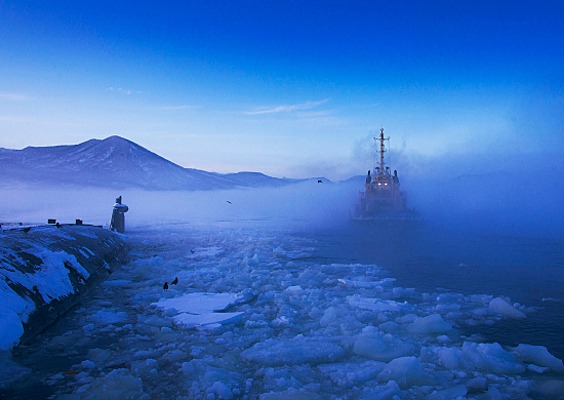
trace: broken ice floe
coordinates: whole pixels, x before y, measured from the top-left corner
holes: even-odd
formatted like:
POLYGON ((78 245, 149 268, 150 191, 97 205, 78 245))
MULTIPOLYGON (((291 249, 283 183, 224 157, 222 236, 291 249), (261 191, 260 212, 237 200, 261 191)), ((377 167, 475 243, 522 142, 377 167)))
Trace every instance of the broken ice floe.
POLYGON ((414 354, 416 349, 415 346, 389 334, 384 334, 376 328, 372 326, 367 326, 362 330, 361 334, 356 337, 353 348, 353 352, 358 355, 372 360, 388 362, 396 358, 414 354))
POLYGON ((422 334, 443 333, 447 332, 452 329, 452 324, 444 321, 440 314, 432 314, 424 317, 419 317, 414 320, 413 323, 408 326, 408 329, 410 332, 422 334))
POLYGON ((246 360, 270 366, 283 365, 291 365, 309 363, 320 363, 335 362, 344 356, 345 352, 344 348, 332 342, 330 339, 321 337, 307 337, 299 335, 289 339, 268 339, 255 345, 240 354, 246 360))
POLYGON ((396 279, 394 278, 387 278, 377 281, 368 281, 350 280, 341 278, 337 280, 342 286, 354 288, 367 288, 381 292, 384 289, 381 287, 392 287, 396 279))
MULTIPOLYGON (((557 358, 548 352, 547 348, 543 346, 536 346, 525 344, 519 344, 514 350, 514 352, 519 359, 524 362, 529 362, 540 367, 545 367, 551 369, 556 372, 564 372, 564 368, 563 361, 557 358)), ((536 370, 535 372, 545 372, 536 370)))
POLYGON ((240 293, 211 293, 196 292, 185 294, 179 297, 164 299, 153 304, 162 309, 169 315, 173 312, 173 320, 178 323, 187 327, 209 326, 214 327, 223 324, 240 320, 244 313, 238 312, 221 313, 220 311, 224 310, 231 306, 238 304, 249 298, 240 293))
POLYGON ((475 325, 493 325, 501 319, 513 318, 530 311, 507 298, 481 294, 469 295, 451 292, 427 293, 397 286, 379 267, 371 264, 320 264, 316 257, 297 257, 304 246, 296 237, 247 235, 238 231, 231 236, 211 238, 206 234, 179 245, 155 234, 143 244, 162 241, 167 243, 156 252, 152 250, 116 273, 100 288, 108 293, 120 291, 120 297, 129 299, 122 307, 134 306, 136 318, 125 318, 117 304, 97 302, 103 309, 89 311, 85 326, 76 335, 63 336, 56 350, 75 349, 73 341, 107 337, 106 330, 115 339, 110 347, 103 342, 94 345, 73 368, 78 374, 59 378, 58 385, 77 395, 107 396, 106 388, 113 388, 123 399, 130 394, 134 397, 236 399, 240 398, 273 399, 451 399, 558 398, 563 388, 561 361, 542 346, 521 345, 513 348, 490 342, 471 331, 475 325), (182 284, 166 292, 161 290, 162 277, 178 275, 182 284), (204 329, 173 329, 177 325, 204 329), (206 329, 229 324, 225 329, 206 329), (198 292, 183 294, 184 289, 198 292))
POLYGON ((508 301, 500 297, 496 297, 489 302, 488 308, 490 311, 508 318, 515 318, 519 319, 522 318, 526 318, 526 315, 521 311, 517 309, 515 305, 511 305, 508 301))
POLYGON ((358 295, 347 296, 347 302, 353 307, 357 307, 361 309, 376 312, 376 313, 386 311, 400 311, 402 307, 402 304, 392 300, 386 300, 375 298, 368 298, 358 295))

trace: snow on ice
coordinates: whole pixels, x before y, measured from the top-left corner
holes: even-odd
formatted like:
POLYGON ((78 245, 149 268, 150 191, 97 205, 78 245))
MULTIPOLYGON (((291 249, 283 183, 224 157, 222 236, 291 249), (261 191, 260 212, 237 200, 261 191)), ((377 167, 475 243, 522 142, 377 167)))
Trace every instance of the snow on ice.
POLYGON ((210 325, 212 327, 217 327, 222 324, 239 320, 243 316, 243 312, 221 313, 215 311, 221 311, 243 300, 244 296, 242 294, 226 293, 202 293, 195 292, 185 294, 179 297, 164 299, 153 304, 160 308, 164 309, 166 314, 170 315, 176 311, 177 313, 173 318, 175 322, 190 327, 210 325))
MULTIPOLYGON (((511 304, 509 299, 480 294, 472 295, 451 292, 429 293, 401 287, 379 265, 325 262, 315 257, 316 239, 273 229, 211 229, 179 226, 147 226, 129 231, 133 260, 113 273, 86 304, 69 316, 65 324, 54 328, 37 351, 38 358, 56 354, 71 361, 63 369, 44 378, 63 399, 126 398, 223 399, 444 399, 561 398, 564 379, 564 364, 545 347, 522 344, 512 348, 485 341, 471 331, 478 324, 492 325, 505 318, 527 319, 525 307, 511 304), (163 291, 163 282, 178 276, 178 283, 163 291)), ((10 362, 1 368, 12 383, 30 372, 10 362)))

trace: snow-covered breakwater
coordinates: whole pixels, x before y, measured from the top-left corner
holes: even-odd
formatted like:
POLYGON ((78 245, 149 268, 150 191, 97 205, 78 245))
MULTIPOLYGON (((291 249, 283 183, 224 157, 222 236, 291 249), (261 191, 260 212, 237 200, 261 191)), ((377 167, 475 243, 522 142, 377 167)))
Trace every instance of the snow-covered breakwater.
POLYGON ((121 236, 99 227, 84 225, 50 225, 2 231, 0 235, 0 321, 0 350, 8 350, 19 343, 28 340, 47 327, 79 301, 80 297, 91 285, 107 275, 114 267, 124 263, 128 252, 128 246, 121 236))

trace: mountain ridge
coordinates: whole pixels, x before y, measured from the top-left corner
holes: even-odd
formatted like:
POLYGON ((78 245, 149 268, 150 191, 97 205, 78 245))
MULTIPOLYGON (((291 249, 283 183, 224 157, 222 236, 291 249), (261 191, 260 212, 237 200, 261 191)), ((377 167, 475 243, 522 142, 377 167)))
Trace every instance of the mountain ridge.
POLYGON ((259 172, 243 172, 222 174, 191 168, 182 167, 124 137, 115 135, 102 139, 91 139, 75 145, 63 145, 39 147, 31 146, 18 150, 0 148, 0 166, 4 180, 18 183, 84 185, 110 187, 134 187, 158 190, 201 190, 224 189, 240 187, 279 186, 299 181, 299 180, 275 178, 259 172))

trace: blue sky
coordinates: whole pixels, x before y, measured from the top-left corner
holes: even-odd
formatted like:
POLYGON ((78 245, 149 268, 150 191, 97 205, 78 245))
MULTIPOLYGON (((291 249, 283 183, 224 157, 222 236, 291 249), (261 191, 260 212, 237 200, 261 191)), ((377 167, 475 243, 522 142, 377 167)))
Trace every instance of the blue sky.
POLYGON ((417 161, 435 159, 472 159, 477 153, 487 160, 524 155, 559 157, 564 147, 564 2, 560 1, 257 1, 80 1, 41 2, 0 0, 0 147, 15 148, 76 143, 117 134, 134 141, 182 166, 221 172, 255 170, 278 176, 298 177, 324 175, 335 180, 362 173, 371 166, 371 137, 384 126, 397 161, 407 168, 417 161))

